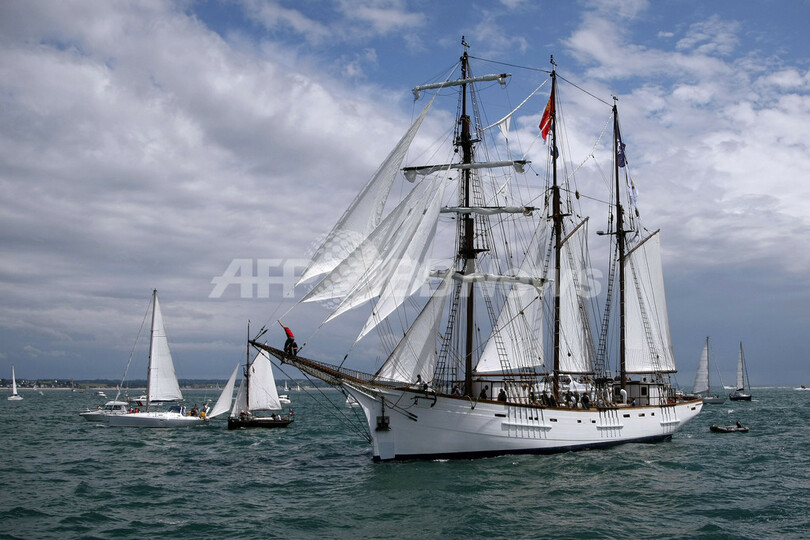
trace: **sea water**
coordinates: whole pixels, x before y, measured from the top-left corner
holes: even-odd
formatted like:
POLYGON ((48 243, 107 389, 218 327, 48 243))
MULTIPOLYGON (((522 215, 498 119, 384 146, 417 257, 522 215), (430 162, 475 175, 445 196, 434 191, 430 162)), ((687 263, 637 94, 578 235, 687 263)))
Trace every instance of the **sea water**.
MULTIPOLYGON (((0 401, 1 456, 0 461, 0 538, 220 539, 232 538, 810 538, 810 392, 784 388, 753 389, 754 401, 709 405, 667 443, 629 444, 602 450, 480 459, 374 463, 360 423, 337 390, 289 392, 296 421, 287 429, 227 431, 225 419, 213 419, 208 425, 174 429, 113 428, 84 421, 77 413, 103 403, 103 398, 66 390, 22 391, 23 402, 0 401), (750 433, 719 434, 708 431, 711 424, 732 424, 739 420, 750 428, 750 433), (336 407, 322 406, 325 399, 336 407)), ((187 405, 217 399, 216 390, 185 390, 187 405)))

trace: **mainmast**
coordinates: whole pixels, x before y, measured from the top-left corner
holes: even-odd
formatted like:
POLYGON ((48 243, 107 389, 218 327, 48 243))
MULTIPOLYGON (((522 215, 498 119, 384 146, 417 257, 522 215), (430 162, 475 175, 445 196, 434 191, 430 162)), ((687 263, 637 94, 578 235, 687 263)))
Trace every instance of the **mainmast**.
POLYGON ((552 215, 554 230, 555 276, 554 281, 554 305, 553 360, 554 364, 553 371, 553 384, 552 391, 555 399, 559 399, 560 342, 561 271, 562 224, 563 218, 561 207, 560 187, 558 184, 557 165, 558 151, 557 153, 556 120, 556 64, 551 56, 551 62, 553 67, 551 74, 552 83, 550 108, 552 168, 553 179, 552 192, 552 215))
POLYGON ((153 352, 154 354, 154 342, 155 320, 155 314, 157 303, 157 293, 156 289, 153 289, 153 305, 150 338, 149 358, 147 376, 147 398, 146 411, 149 412, 151 399, 151 387, 153 352))
MULTIPOLYGON (((246 358, 245 377, 245 398, 246 408, 249 409, 250 400, 249 399, 250 386, 249 382, 250 362, 250 321, 248 321, 247 332, 246 358)), ((260 333, 256 340, 262 334, 260 333)))
POLYGON ((626 329, 625 276, 624 261, 626 249, 623 210, 620 193, 620 178, 619 173, 620 163, 619 156, 623 150, 620 146, 621 142, 619 133, 618 110, 614 96, 613 114, 614 120, 613 132, 614 146, 614 172, 616 181, 615 188, 615 200, 617 216, 616 235, 619 269, 620 342, 619 348, 620 360, 620 387, 623 391, 626 387, 626 329))
MULTIPOLYGON (((465 395, 472 397, 473 393, 472 384, 474 321, 474 283, 470 281, 467 293, 466 318, 465 358, 465 372, 464 391, 465 395)), ((474 220, 473 213, 464 214, 463 221, 462 236, 460 240, 460 256, 463 263, 463 273, 468 274, 473 274, 476 255, 474 244, 474 220)), ((461 108, 461 115, 459 121, 461 125, 460 140, 456 143, 462 149, 463 164, 472 164, 473 154, 470 117, 467 113, 467 82, 462 85, 461 108)), ((471 204, 471 168, 462 169, 463 180, 462 184, 464 191, 464 206, 469 208, 471 204)), ((461 59, 461 79, 466 81, 468 76, 469 62, 467 49, 468 45, 462 35, 462 44, 465 50, 461 59)))

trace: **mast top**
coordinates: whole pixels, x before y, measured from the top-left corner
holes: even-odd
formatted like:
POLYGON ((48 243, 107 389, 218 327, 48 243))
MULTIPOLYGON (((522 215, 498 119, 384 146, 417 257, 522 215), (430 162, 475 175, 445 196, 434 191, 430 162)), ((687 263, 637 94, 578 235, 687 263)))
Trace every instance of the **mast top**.
POLYGON ((465 50, 465 54, 469 48, 469 44, 467 43, 464 35, 462 35, 461 42, 461 43, 465 50))

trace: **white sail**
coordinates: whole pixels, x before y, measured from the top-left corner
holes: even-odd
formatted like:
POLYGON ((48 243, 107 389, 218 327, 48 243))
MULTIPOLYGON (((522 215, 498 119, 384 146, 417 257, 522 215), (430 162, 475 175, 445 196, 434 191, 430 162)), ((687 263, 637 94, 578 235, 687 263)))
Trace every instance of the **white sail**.
POLYGON ((281 409, 281 405, 279 399, 274 379, 271 362, 268 354, 265 350, 261 350, 250 365, 248 396, 248 408, 250 411, 273 410, 281 409))
POLYGON ((739 391, 743 391, 745 388, 744 373, 744 361, 742 345, 740 342, 738 361, 737 370, 737 384, 736 389, 739 391))
POLYGON ((12 366, 12 395, 14 396, 18 394, 17 389, 15 373, 14 366, 12 366))
POLYGON ((407 245, 409 230, 418 226, 419 214, 417 208, 424 204, 432 181, 426 178, 412 189, 399 205, 388 215, 370 235, 302 298, 301 302, 321 301, 345 297, 360 286, 376 283, 380 275, 386 275, 386 265, 392 266, 395 255, 403 251, 407 245), (388 255, 387 259, 383 259, 383 253, 388 255))
POLYGON ((239 385, 234 403, 230 413, 230 417, 236 417, 242 412, 247 412, 248 408, 246 398, 246 387, 245 383, 246 379, 242 378, 239 385))
POLYGON ((233 390, 235 385, 235 381, 239 371, 240 366, 238 363, 214 406, 211 410, 208 415, 209 418, 213 418, 222 414, 230 409, 233 396, 233 390))
POLYGON ((176 375, 165 330, 157 293, 155 290, 153 296, 153 313, 149 362, 147 395, 149 402, 174 401, 182 400, 182 395, 176 375))
POLYGON ((386 281, 374 310, 357 337, 357 341, 366 335, 422 286, 427 279, 429 270, 426 265, 426 258, 435 235, 439 212, 439 208, 444 192, 445 181, 441 181, 433 193, 414 233, 404 252, 396 262, 396 266, 386 281))
MULTIPOLYGON (((502 307, 492 334, 486 344, 475 370, 479 373, 490 373, 503 371, 505 367, 510 369, 535 367, 544 365, 542 349, 543 337, 542 317, 543 309, 540 286, 530 286, 522 284, 513 284, 502 307)), ((535 279, 543 273, 543 254, 539 244, 545 240, 547 220, 543 220, 534 235, 518 272, 518 276, 535 279)))
POLYGON ((710 391, 709 390, 709 375, 708 342, 708 337, 702 351, 699 362, 693 387, 693 393, 698 394, 710 391))
POLYGON ((626 372, 633 373, 676 372, 674 355, 670 333, 661 259, 660 239, 657 231, 644 240, 625 256, 626 296, 626 372))
MULTIPOLYGON (((423 194, 414 202, 414 206, 410 208, 393 238, 387 245, 382 246, 382 250, 374 261, 362 261, 366 266, 366 270, 340 304, 325 321, 330 321, 341 314, 370 300, 381 295, 390 282, 394 284, 389 293, 401 302, 410 293, 419 287, 427 276, 423 267, 425 257, 435 231, 441 195, 443 191, 444 179, 434 179, 429 181, 423 194), (416 284, 416 277, 422 275, 423 279, 416 284)), ((385 317, 377 317, 378 321, 385 317)))
POLYGON ((431 101, 401 139, 333 228, 316 252, 298 282, 299 284, 314 277, 331 271, 343 260, 353 252, 378 225, 391 187, 409 147, 413 140, 433 101, 431 101))
POLYGON ((593 372, 593 351, 589 317, 582 297, 583 287, 582 280, 586 278, 586 249, 587 219, 577 226, 565 240, 561 247, 560 278, 560 372, 581 374, 593 372))
POLYGON ((410 383, 416 380, 418 374, 424 382, 432 380, 436 362, 436 346, 441 318, 452 279, 451 273, 448 273, 395 349, 378 371, 375 376, 400 381, 406 383, 410 383))

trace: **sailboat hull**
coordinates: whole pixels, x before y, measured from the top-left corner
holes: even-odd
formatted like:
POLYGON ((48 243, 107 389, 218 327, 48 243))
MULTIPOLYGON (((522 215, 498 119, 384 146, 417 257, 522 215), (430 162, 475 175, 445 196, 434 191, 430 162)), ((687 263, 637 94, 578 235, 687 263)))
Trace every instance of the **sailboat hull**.
POLYGON ((594 408, 586 409, 547 408, 518 404, 483 402, 405 389, 375 389, 346 384, 345 388, 360 404, 365 414, 372 436, 374 460, 461 458, 530 453, 540 454, 601 448, 630 442, 653 442, 665 440, 700 412, 703 403, 699 399, 663 406, 594 408))
POLYGON ((12 401, 18 401, 23 400, 23 397, 18 394, 14 394, 7 397, 7 400, 12 401))
POLYGON ((733 401, 751 401, 752 397, 750 394, 746 394, 741 392, 734 392, 729 394, 729 399, 733 401))
POLYGON ((185 415, 175 412, 164 412, 145 412, 131 413, 123 415, 109 416, 108 421, 109 425, 115 427, 135 427, 158 428, 185 427, 202 424, 206 424, 206 419, 202 417, 185 415))
POLYGON ((286 427, 294 421, 288 417, 284 417, 281 419, 275 419, 268 417, 254 417, 247 419, 241 419, 232 417, 228 417, 228 429, 233 430, 245 428, 282 428, 286 427))

